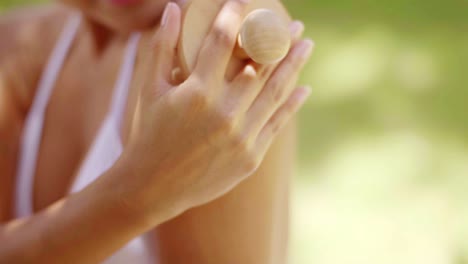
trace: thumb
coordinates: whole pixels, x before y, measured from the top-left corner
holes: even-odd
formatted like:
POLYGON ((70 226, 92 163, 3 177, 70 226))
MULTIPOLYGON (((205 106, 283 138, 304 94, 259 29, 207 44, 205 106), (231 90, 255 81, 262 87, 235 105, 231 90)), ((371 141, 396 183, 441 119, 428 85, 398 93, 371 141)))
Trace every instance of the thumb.
POLYGON ((152 79, 156 81, 156 82, 152 84, 158 87, 148 87, 148 89, 153 89, 152 94, 156 92, 159 94, 166 92, 160 89, 168 89, 169 85, 171 82, 172 72, 174 64, 174 58, 180 34, 181 16, 181 10, 175 3, 169 2, 166 6, 162 16, 160 25, 152 40, 151 47, 150 59, 153 60, 153 69, 148 74, 152 75, 152 79))

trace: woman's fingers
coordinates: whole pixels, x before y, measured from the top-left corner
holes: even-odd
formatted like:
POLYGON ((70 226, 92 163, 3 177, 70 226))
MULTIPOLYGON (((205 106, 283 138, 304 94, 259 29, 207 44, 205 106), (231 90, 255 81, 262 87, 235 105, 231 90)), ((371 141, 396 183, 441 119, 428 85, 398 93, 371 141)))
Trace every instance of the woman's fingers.
MULTIPOLYGON (((255 68, 258 68, 258 75, 261 81, 262 81, 262 85, 269 79, 271 75, 278 66, 281 63, 274 63, 276 64, 266 65, 259 65, 255 68)), ((304 29, 304 25, 302 22, 298 21, 294 21, 290 24, 289 28, 291 35, 291 43, 296 44, 302 36, 304 29)))
MULTIPOLYGON (((230 104, 232 108, 231 111, 246 112, 272 74, 279 64, 261 65, 252 62, 247 64, 231 83, 231 87, 227 92, 226 96, 227 100, 230 100, 230 104)), ((295 21, 290 24, 290 28, 292 43, 296 43, 302 35, 304 28, 303 22, 295 21)))
POLYGON ((247 112, 247 118, 246 129, 252 133, 257 134, 280 105, 282 105, 291 92, 298 78, 300 71, 304 66, 310 55, 312 50, 313 44, 312 40, 304 40, 296 44, 285 59, 274 72, 263 89, 254 101, 247 112))
POLYGON ((236 44, 238 33, 243 20, 247 2, 246 0, 229 0, 223 7, 216 19, 211 30, 207 36, 198 55, 198 57, 194 71, 197 76, 203 80, 219 79, 224 78, 225 73, 234 48, 236 44))
POLYGON ((278 133, 287 123, 300 108, 304 104, 306 100, 309 96, 311 91, 309 87, 302 87, 294 90, 286 101, 274 114, 268 121, 264 127, 263 127, 258 135, 255 143, 260 154, 260 155, 264 155, 268 149, 272 142, 275 137, 278 133))
POLYGON ((175 3, 171 2, 166 5, 166 7, 162 17, 160 27, 153 40, 154 62, 155 63, 154 72, 156 79, 159 84, 162 81, 169 84, 172 78, 173 61, 179 37, 181 24, 181 12, 179 7, 175 3))
POLYGON ((300 21, 293 21, 290 26, 291 35, 292 39, 291 43, 297 43, 301 37, 303 33, 304 29, 304 24, 300 21))

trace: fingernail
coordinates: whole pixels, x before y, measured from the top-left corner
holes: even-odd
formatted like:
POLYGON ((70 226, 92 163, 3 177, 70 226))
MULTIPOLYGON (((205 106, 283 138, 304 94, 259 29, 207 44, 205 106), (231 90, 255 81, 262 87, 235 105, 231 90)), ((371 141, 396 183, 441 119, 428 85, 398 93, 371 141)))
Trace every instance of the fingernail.
POLYGON ((250 0, 238 0, 240 3, 245 4, 245 5, 250 3, 252 1, 250 0))
POLYGON ((161 27, 165 27, 168 21, 169 13, 169 11, 171 7, 171 5, 175 5, 173 4, 175 3, 169 2, 166 6, 164 10, 161 22, 161 27))
POLYGON ((300 104, 304 103, 310 96, 311 92, 311 90, 310 86, 307 86, 303 88, 302 93, 300 93, 298 100, 300 104))
POLYGON ((314 43, 312 40, 308 39, 307 39, 302 42, 300 47, 300 51, 303 57, 306 58, 310 57, 314 43))
POLYGON ((180 8, 181 6, 181 8, 185 7, 185 6, 188 2, 188 0, 178 0, 176 1, 180 8))
POLYGON ((291 23, 290 26, 291 35, 293 39, 297 39, 302 35, 304 28, 304 24, 300 21, 295 21, 291 23))

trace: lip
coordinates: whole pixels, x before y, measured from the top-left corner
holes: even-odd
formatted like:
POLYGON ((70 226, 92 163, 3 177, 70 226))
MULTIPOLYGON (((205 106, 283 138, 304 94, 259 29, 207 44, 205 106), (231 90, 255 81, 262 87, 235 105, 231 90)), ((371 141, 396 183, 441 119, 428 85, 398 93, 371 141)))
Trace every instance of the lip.
POLYGON ((141 3, 143 1, 141 0, 109 0, 107 1, 113 5, 117 6, 126 7, 136 5, 141 3))

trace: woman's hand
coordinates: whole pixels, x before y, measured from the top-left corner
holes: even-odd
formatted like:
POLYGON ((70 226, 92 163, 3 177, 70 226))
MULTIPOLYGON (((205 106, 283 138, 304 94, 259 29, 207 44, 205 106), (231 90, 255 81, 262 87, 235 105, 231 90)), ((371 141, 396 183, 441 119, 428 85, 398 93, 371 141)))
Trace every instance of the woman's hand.
MULTIPOLYGON (((177 5, 169 3, 165 11, 160 28, 154 38, 151 62, 139 99, 129 140, 119 163, 131 168, 132 176, 121 180, 125 190, 127 204, 144 212, 153 220, 166 220, 190 208, 210 201, 224 194, 254 172, 261 162, 274 137, 301 106, 310 92, 307 88, 295 88, 298 75, 311 52, 312 44, 311 40, 297 41, 287 57, 279 65, 263 66, 250 63, 231 81, 226 80, 225 75, 236 41, 236 37, 245 12, 245 1, 235 0, 226 3, 217 18, 199 53, 199 59, 193 72, 186 81, 178 85, 171 84, 172 63, 180 32, 181 12, 177 5)), ((296 22, 291 25, 293 37, 298 39, 302 31, 302 25, 296 22)))

